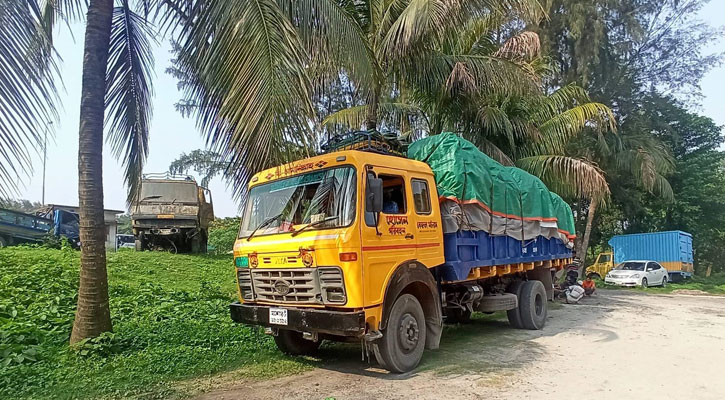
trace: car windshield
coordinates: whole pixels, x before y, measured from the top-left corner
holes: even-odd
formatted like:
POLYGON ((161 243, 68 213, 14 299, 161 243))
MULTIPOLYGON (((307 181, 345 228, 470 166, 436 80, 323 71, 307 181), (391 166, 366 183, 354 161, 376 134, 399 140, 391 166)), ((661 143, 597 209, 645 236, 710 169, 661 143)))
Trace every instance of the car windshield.
POLYGON ((312 172, 256 186, 250 190, 249 195, 242 219, 239 237, 246 238, 260 226, 255 236, 294 231, 308 224, 316 223, 313 229, 325 229, 346 226, 352 223, 355 215, 356 185, 355 169, 351 167, 340 167, 312 172))
POLYGON ((645 267, 645 263, 643 262, 625 262, 621 264, 615 269, 620 270, 644 271, 645 267))

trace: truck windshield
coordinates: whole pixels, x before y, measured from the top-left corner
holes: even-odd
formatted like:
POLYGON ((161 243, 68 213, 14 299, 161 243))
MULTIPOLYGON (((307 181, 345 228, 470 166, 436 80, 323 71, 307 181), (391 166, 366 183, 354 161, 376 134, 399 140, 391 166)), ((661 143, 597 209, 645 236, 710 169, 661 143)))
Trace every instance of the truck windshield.
POLYGON ((356 182, 355 168, 351 167, 340 167, 312 172, 256 186, 251 189, 242 219, 239 237, 244 239, 263 223, 268 222, 256 232, 254 237, 285 232, 292 232, 309 224, 317 224, 309 230, 342 227, 351 224, 355 216, 356 182), (266 222, 274 216, 274 221, 266 222))
POLYGON ((139 203, 193 203, 197 203, 197 186, 193 182, 180 182, 176 181, 162 182, 146 182, 142 182, 141 191, 139 199, 139 203))

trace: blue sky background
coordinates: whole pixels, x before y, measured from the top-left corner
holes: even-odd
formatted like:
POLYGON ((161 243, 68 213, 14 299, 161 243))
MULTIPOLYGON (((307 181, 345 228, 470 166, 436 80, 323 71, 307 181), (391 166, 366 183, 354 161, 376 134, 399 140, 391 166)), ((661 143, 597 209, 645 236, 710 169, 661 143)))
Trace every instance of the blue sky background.
MULTIPOLYGON (((49 140, 46 179, 46 203, 77 205, 77 155, 83 33, 83 24, 71 25, 72 36, 67 29, 62 29, 55 42, 58 50, 63 59, 62 65, 64 89, 61 93, 60 121, 54 123, 55 135, 54 140, 49 140)), ((171 56, 169 42, 163 41, 155 51, 154 110, 151 128, 150 151, 145 172, 165 172, 170 163, 182 153, 205 147, 205 143, 192 119, 184 118, 174 109, 174 104, 182 97, 176 86, 176 80, 164 72, 171 56)), ((700 106, 695 110, 714 119, 720 126, 725 124, 725 65, 711 71, 701 83, 703 98, 700 106)), ((124 210, 126 194, 121 166, 110 153, 106 145, 104 152, 104 198, 106 208, 124 210)), ((212 191, 216 216, 221 217, 237 215, 237 206, 223 181, 217 177, 209 186, 212 191)), ((24 180, 25 186, 19 197, 35 201, 41 201, 42 177, 42 158, 37 156, 33 174, 24 180)), ((725 0, 714 0, 700 12, 700 18, 717 28, 725 25, 725 0)), ((725 52, 725 41, 721 40, 706 50, 715 53, 725 52)))

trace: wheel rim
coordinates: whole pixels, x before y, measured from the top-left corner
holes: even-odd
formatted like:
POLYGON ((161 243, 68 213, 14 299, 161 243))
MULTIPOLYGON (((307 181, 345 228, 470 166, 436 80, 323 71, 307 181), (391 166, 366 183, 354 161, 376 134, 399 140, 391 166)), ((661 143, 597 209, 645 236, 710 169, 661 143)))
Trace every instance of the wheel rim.
POLYGON ((535 297, 535 312, 538 317, 542 314, 544 305, 542 297, 539 293, 535 297))
POLYGON ((408 312, 401 317, 398 329, 398 340, 401 349, 405 354, 412 352, 417 346, 419 339, 419 330, 418 323, 415 317, 408 312))
POLYGON ((647 287, 647 279, 645 278, 643 278, 642 282, 642 286, 645 287, 647 287))

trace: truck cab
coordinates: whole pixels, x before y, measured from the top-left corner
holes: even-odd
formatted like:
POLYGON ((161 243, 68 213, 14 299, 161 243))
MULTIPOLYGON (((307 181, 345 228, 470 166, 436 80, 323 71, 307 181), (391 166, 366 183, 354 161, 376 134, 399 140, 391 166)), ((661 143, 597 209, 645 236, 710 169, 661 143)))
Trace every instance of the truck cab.
POLYGON ((177 252, 188 252, 197 253, 206 251, 209 224, 213 219, 213 209, 210 191, 198 185, 191 176, 183 175, 164 174, 145 174, 141 182, 140 193, 137 200, 132 207, 132 226, 135 239, 135 249, 139 251, 161 249, 177 252))
POLYGON ((614 268, 614 257, 613 252, 603 252, 598 254, 596 261, 590 266, 586 270, 585 276, 599 279, 603 279, 607 274, 610 270, 614 268))

